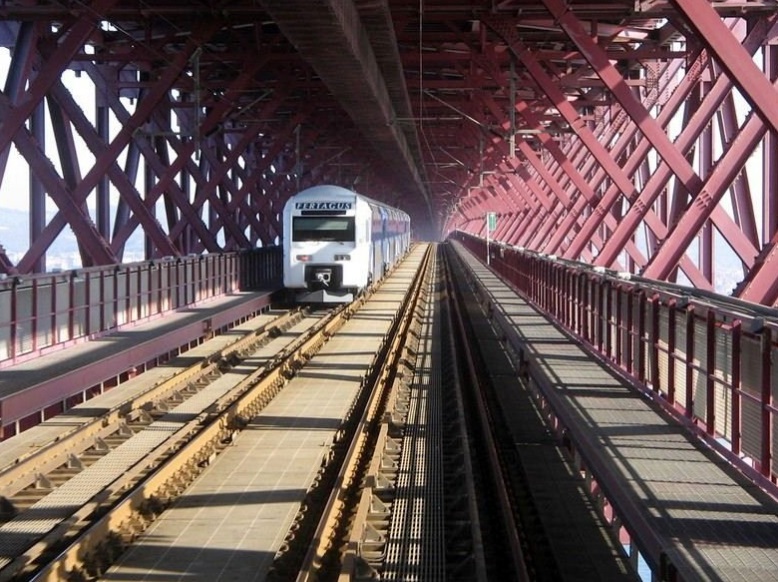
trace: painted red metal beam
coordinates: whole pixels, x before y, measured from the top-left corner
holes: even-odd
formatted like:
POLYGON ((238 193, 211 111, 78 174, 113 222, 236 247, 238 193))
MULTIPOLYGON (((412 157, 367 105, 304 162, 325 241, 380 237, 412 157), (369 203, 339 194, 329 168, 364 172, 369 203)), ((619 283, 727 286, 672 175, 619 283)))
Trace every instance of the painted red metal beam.
POLYGON ((74 56, 79 53, 98 28, 103 14, 116 4, 118 0, 96 0, 89 5, 89 10, 82 14, 71 23, 69 28, 62 32, 55 51, 44 60, 36 77, 30 81, 29 87, 9 109, 3 113, 0 129, 0 152, 5 151, 16 134, 24 125, 50 88, 60 77, 74 56))
POLYGON ((678 9, 691 29, 696 33, 695 40, 703 44, 715 57, 744 96, 752 105, 772 131, 778 132, 778 91, 758 68, 751 58, 749 53, 733 35, 724 23, 719 15, 707 0, 669 0, 672 5, 678 9))
MULTIPOLYGON (((14 136, 14 141, 19 151, 30 164, 36 167, 36 175, 59 208, 64 219, 71 225, 86 253, 98 264, 107 264, 118 261, 97 231, 90 218, 82 210, 79 203, 63 179, 58 173, 51 161, 41 149, 38 141, 23 127, 14 136)), ((39 246, 44 237, 38 237, 33 243, 29 251, 16 267, 23 273, 29 272, 41 255, 34 255, 33 248, 38 242, 39 246)), ((0 112, 7 110, 8 102, 5 95, 0 95, 0 112)))
MULTIPOLYGON (((26 81, 30 75, 36 55, 34 48, 37 41, 37 29, 32 23, 20 23, 15 44, 13 48, 10 66, 7 74, 4 91, 12 105, 18 102, 23 93, 26 81)), ((0 183, 4 177, 10 150, 10 146, 0 147, 0 183)))
MULTIPOLYGON (((617 257, 625 240, 632 236, 637 227, 661 192, 664 184, 669 178, 671 169, 665 164, 661 164, 637 198, 631 198, 632 205, 612 236, 609 242, 602 250, 597 259, 598 264, 609 266, 617 257)), ((730 90, 731 84, 725 76, 718 77, 709 93, 705 95, 700 106, 675 142, 675 146, 682 152, 688 151, 693 145, 730 90)), ((746 41, 749 50, 756 51, 768 30, 770 22, 764 19, 756 25, 746 41)), ((607 195, 600 204, 608 207, 618 199, 618 193, 614 192, 612 196, 607 195)), ((740 238, 732 231, 733 244, 737 245, 744 238, 741 232, 740 238)), ((715 211, 717 217, 721 217, 723 224, 726 220, 720 213, 720 209, 710 208, 709 216, 715 211)), ((584 244, 584 240, 578 240, 573 252, 584 244)), ((696 81, 695 71, 690 71, 688 78, 696 81)), ((675 264, 662 270, 668 274, 675 264)), ((579 232, 579 237, 584 237, 589 230, 579 232)), ((745 245, 743 251, 747 253, 748 241, 743 241, 745 245)), ((658 233, 660 240, 665 237, 658 233)), ((665 111, 659 115, 660 120, 665 111)))
POLYGON ((703 188, 693 201, 690 207, 674 227, 650 261, 643 274, 648 278, 664 279, 679 261, 705 221, 714 209, 765 133, 766 129, 759 116, 752 114, 738 135, 706 179, 703 188))
MULTIPOLYGON (((669 274, 683 256, 688 246, 707 218, 715 216, 725 224, 731 218, 725 218, 723 211, 716 205, 765 131, 757 132, 753 131, 759 119, 752 117, 708 176, 702 190, 681 219, 687 229, 694 224, 698 229, 667 236, 644 272, 645 276, 663 279, 669 274), (673 245, 678 245, 681 238, 688 241, 682 248, 669 249, 673 245), (742 165, 733 170, 732 163, 742 165), (729 182, 721 181, 729 175, 729 182), (712 184, 716 194, 711 193, 712 184), (750 135, 746 133, 751 125, 750 135)), ((676 141, 677 146, 683 150, 690 148, 727 95, 731 86, 727 77, 719 76, 709 92, 703 99, 702 103, 676 141)), ((651 190, 647 186, 637 201, 630 209, 611 240, 622 240, 628 233, 633 231, 645 208, 655 201, 657 188, 651 190)), ((746 44, 755 51, 769 28, 767 21, 761 21, 747 38, 746 44)), ((619 250, 612 241, 601 253, 602 264, 614 259, 619 250)), ((744 245, 742 253, 748 253, 754 247, 742 236, 734 238, 735 231, 740 229, 734 229, 730 232, 736 245, 742 241, 744 245)), ((666 165, 656 171, 651 180, 663 180, 668 172, 666 165)), ((745 255, 744 260, 752 264, 754 257, 745 255)))
MULTIPOLYGON (((96 156, 95 164, 79 183, 72 193, 67 195, 69 202, 76 206, 84 202, 92 190, 106 173, 110 171, 121 153, 133 138, 136 130, 143 124, 166 93, 172 83, 188 65, 190 57, 201 41, 201 37, 206 38, 219 27, 219 23, 209 21, 202 31, 193 34, 182 51, 175 56, 161 76, 155 90, 150 91, 138 105, 134 114, 125 121, 113 141, 105 146, 100 154, 96 156)), ((55 217, 34 241, 18 266, 21 272, 28 272, 34 263, 45 251, 63 226, 62 219, 55 217)), ((72 211, 66 217, 72 225, 74 221, 82 223, 77 229, 77 234, 84 243, 92 239, 102 240, 91 221, 87 222, 80 212, 73 218, 72 211), (88 237, 87 233, 93 230, 94 234, 88 237)), ((118 263, 118 259, 110 248, 104 257, 93 251, 92 253, 98 264, 118 263)), ((131 195, 127 200, 136 212, 143 213, 142 203, 131 195)), ((57 196, 57 181, 61 180, 54 170, 54 184, 47 187, 51 196, 57 196)), ((41 153, 38 158, 43 166, 50 164, 45 156, 41 153)), ((51 81, 51 86, 59 80, 59 75, 51 81)), ((16 135, 24 135, 23 131, 16 135)), ((34 157, 34 151, 30 155, 34 157)))

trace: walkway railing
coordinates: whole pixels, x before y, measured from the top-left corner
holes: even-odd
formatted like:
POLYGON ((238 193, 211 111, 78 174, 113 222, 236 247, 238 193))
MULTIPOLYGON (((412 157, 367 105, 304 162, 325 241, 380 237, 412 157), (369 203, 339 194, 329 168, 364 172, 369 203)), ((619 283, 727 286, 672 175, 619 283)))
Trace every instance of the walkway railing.
MULTIPOLYGON (((492 243, 490 261, 491 267, 513 285, 522 295, 590 348, 596 354, 683 422, 696 434, 763 486, 775 490, 778 470, 778 310, 680 286, 652 281, 492 243)), ((486 240, 457 232, 456 238, 478 256, 486 260, 486 240)))
POLYGON ((80 269, 62 272, 18 277, 8 277, 0 281, 0 369, 59 348, 133 324, 160 317, 169 312, 237 291, 281 286, 281 252, 278 246, 243 252, 157 259, 145 262, 80 269))

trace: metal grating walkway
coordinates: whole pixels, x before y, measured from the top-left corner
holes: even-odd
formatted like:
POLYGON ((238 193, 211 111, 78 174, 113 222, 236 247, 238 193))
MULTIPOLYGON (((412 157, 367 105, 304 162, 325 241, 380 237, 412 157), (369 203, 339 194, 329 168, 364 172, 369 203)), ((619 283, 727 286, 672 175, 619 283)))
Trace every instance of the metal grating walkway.
POLYGON ((590 466, 599 468, 597 479, 626 523, 631 520, 634 534, 643 538, 641 551, 656 569, 664 558, 674 564, 683 580, 713 580, 772 581, 778 579, 778 507, 722 460, 693 443, 682 428, 667 419, 635 391, 596 361, 545 317, 524 301, 491 271, 458 243, 452 243, 492 305, 494 318, 512 345, 528 361, 532 381, 548 398, 568 427, 571 438, 590 466))
POLYGON ((441 450, 442 440, 441 356, 440 313, 435 307, 434 301, 430 301, 425 311, 413 380, 410 386, 408 409, 400 456, 389 530, 387 538, 385 564, 381 579, 386 581, 445 580, 445 543, 443 474, 441 450))

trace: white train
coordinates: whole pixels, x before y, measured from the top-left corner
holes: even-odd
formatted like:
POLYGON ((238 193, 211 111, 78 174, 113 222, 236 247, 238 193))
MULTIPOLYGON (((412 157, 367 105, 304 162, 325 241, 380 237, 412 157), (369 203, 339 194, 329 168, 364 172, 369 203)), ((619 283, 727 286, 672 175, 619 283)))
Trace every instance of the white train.
POLYGON ((297 302, 325 303, 350 301, 374 281, 378 279, 405 254, 410 245, 410 218, 406 213, 341 187, 323 184, 307 189, 291 197, 285 205, 283 213, 283 284, 297 302))

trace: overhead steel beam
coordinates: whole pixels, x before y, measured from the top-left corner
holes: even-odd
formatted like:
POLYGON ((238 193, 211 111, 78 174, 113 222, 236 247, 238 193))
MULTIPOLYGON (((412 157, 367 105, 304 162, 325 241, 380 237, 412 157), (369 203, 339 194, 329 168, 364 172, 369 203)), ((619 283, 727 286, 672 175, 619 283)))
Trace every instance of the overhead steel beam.
POLYGON ((415 159, 405 133, 397 121, 398 117, 383 75, 357 9, 351 0, 262 0, 262 4, 287 38, 295 47, 303 59, 313 68, 375 149, 404 180, 424 198, 431 222, 435 220, 432 204, 422 176, 420 159, 415 159))
POLYGON ((720 16, 707 0, 669 0, 671 4, 679 10, 689 27, 696 32, 695 40, 710 50, 730 78, 772 131, 778 132, 778 91, 758 68, 746 50, 727 27, 720 16))
POLYGON ((6 150, 14 136, 31 116, 34 110, 43 99, 52 84, 59 80, 61 75, 75 55, 79 53, 98 27, 102 14, 116 4, 119 0, 96 0, 90 4, 88 11, 77 18, 63 34, 53 53, 46 58, 36 76, 31 81, 29 87, 11 107, 2 114, 0 128, 0 152, 6 150))

